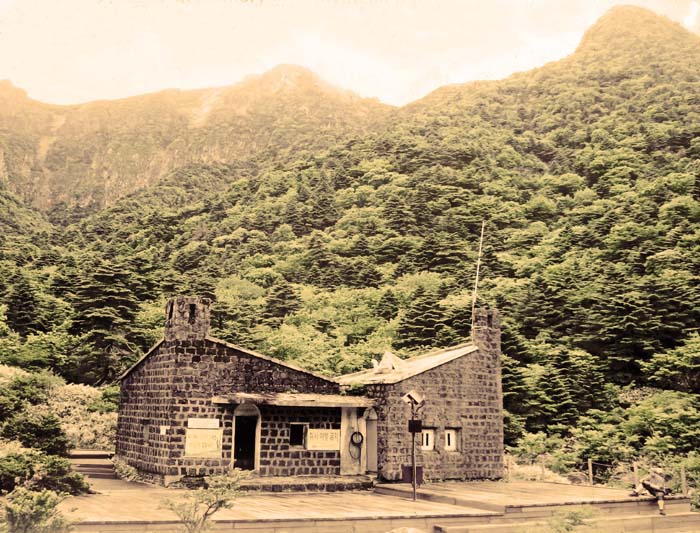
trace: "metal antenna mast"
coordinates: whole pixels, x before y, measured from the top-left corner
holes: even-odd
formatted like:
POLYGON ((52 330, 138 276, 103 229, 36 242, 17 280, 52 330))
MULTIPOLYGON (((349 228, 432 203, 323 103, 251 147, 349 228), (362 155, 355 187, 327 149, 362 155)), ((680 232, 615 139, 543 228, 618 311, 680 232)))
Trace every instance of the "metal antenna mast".
POLYGON ((476 269, 476 273, 473 293, 472 297, 471 320, 471 335, 473 341, 473 334, 475 315, 475 311, 477 296, 479 277, 484 235, 485 224, 485 220, 482 221, 478 255, 476 269))

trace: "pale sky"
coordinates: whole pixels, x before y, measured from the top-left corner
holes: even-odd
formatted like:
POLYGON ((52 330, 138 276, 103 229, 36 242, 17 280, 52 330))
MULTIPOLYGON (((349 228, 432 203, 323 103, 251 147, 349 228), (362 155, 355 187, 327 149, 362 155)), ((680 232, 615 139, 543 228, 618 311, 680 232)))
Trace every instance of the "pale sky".
POLYGON ((614 4, 636 4, 668 16, 696 32, 700 29, 700 5, 697 0, 199 0, 0 0, 0 79, 8 79, 39 101, 63 104, 129 96, 171 88, 189 89, 233 84, 249 74, 261 73, 278 64, 289 63, 308 67, 330 83, 396 105, 406 104, 445 84, 484 79, 500 79, 512 73, 533 68, 572 53, 586 29, 614 4))

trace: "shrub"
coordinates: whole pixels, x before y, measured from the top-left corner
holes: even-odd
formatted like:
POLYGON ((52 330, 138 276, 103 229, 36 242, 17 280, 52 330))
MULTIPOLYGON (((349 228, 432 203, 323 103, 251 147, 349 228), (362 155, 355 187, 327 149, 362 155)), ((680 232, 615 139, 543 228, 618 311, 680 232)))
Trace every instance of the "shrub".
POLYGON ((65 383, 62 379, 48 372, 38 372, 40 373, 24 374, 17 375, 8 385, 9 390, 15 392, 18 397, 32 405, 37 405, 46 402, 50 396, 54 388, 65 383))
POLYGON ((133 481, 138 480, 140 477, 137 469, 129 465, 123 460, 115 456, 112 459, 117 477, 124 480, 133 481))
POLYGON ((86 385, 68 384, 56 388, 48 402, 50 412, 60 417, 62 427, 70 441, 72 447, 110 450, 114 448, 116 429, 117 415, 116 411, 112 411, 111 402, 104 400, 105 397, 110 398, 112 394, 86 385))
POLYGON ((31 450, 20 452, 14 452, 0 457, 0 490, 8 493, 21 484, 33 490, 42 490, 46 489, 75 495, 88 492, 90 487, 82 475, 72 470, 70 462, 66 459, 31 450))
POLYGON ((29 413, 18 413, 4 425, 0 434, 4 438, 21 442, 24 446, 35 448, 48 454, 65 456, 69 448, 69 441, 61 426, 60 420, 54 414, 37 412, 29 413))
POLYGON ((101 394, 99 398, 91 403, 87 408, 89 412, 108 413, 114 413, 118 411, 120 392, 119 386, 108 386, 101 389, 101 394))
POLYGON ((11 492, 3 501, 2 506, 4 529, 9 533, 55 533, 68 531, 72 528, 70 522, 55 508, 65 497, 48 490, 44 490, 37 492, 20 487, 11 492))
POLYGON ((183 500, 167 500, 163 502, 164 507, 175 513, 182 522, 187 533, 197 533, 205 531, 211 528, 210 519, 218 510, 231 508, 235 499, 240 495, 240 483, 248 474, 238 469, 232 469, 228 475, 214 476, 207 478, 207 487, 189 492, 183 500))

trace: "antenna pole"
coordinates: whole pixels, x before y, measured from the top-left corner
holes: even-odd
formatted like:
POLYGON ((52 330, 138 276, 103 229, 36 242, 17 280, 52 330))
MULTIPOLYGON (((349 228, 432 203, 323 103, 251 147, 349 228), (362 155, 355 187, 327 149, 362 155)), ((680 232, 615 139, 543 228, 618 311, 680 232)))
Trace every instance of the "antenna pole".
POLYGON ((471 320, 471 335, 473 340, 473 334, 475 315, 475 311, 477 296, 479 277, 482 254, 484 234, 485 224, 485 220, 482 221, 478 255, 476 269, 476 273, 473 293, 472 297, 471 320))

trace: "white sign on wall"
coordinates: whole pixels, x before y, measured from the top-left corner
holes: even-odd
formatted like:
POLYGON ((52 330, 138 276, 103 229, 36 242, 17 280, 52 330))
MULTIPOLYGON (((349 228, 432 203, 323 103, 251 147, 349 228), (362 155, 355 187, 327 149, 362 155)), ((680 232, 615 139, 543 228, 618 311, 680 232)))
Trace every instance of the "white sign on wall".
POLYGON ((212 458, 221 458, 222 454, 222 449, 223 429, 212 429, 186 428, 185 451, 185 456, 189 457, 212 458))
POLYGON ((219 418, 188 418, 187 423, 187 428, 213 429, 219 429, 219 418))
POLYGON ((340 450, 340 430, 314 429, 308 429, 307 434, 306 448, 309 450, 340 450))

